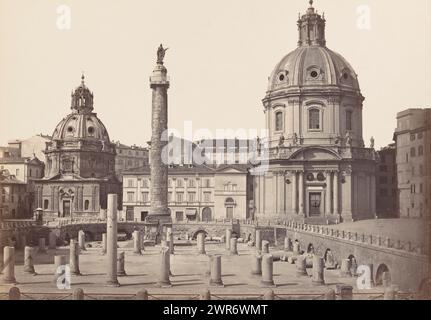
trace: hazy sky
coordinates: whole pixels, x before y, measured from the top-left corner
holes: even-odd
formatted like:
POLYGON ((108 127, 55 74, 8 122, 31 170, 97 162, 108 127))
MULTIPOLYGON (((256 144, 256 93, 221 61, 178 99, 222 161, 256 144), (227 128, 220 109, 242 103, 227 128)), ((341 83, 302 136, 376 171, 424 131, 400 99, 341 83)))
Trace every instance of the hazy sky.
MULTIPOLYGON (((155 63, 157 46, 162 42, 169 48, 165 59, 171 80, 169 95, 169 126, 182 130, 184 121, 192 121, 194 129, 206 128, 213 130, 224 128, 264 128, 264 115, 261 101, 266 92, 268 76, 282 57, 296 48, 298 37, 296 22, 299 12, 304 13, 308 6, 307 0, 165 0, 161 1, 121 0, 0 0, 0 145, 5 145, 8 140, 27 137, 38 133, 51 134, 59 121, 70 112, 70 93, 80 82, 81 71, 85 71, 87 84, 95 94, 95 110, 106 126, 112 140, 119 140, 127 144, 145 145, 150 138, 151 94, 149 79, 155 63), (71 10, 71 30, 62 30, 57 27, 59 15, 57 11, 59 5, 68 5, 71 10)), ((377 147, 391 143, 397 112, 410 107, 431 107, 431 0, 396 1, 316 0, 314 6, 320 12, 324 11, 327 22, 327 47, 344 55, 359 75, 362 92, 366 99, 364 105, 364 138, 368 146, 369 137, 375 135, 377 147), (358 28, 357 7, 369 5, 371 30, 358 28)))

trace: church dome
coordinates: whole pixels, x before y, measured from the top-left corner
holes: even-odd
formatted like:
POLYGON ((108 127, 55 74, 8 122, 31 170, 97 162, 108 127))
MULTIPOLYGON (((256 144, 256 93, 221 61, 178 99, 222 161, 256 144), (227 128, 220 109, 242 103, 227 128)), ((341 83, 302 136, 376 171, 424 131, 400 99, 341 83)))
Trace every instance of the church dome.
POLYGON ((286 55, 276 66, 270 77, 268 91, 274 91, 293 87, 334 86, 338 86, 347 90, 360 91, 357 75, 350 65, 341 55, 322 46, 301 46, 292 52, 286 55))
POLYGON ((104 125, 95 113, 85 114, 75 113, 71 113, 62 120, 57 126, 54 131, 53 136, 53 140, 81 139, 89 139, 102 140, 106 142, 111 142, 107 131, 104 125))
POLYGON ((105 142, 110 144, 110 138, 105 126, 93 111, 93 94, 86 86, 84 82, 84 76, 82 76, 82 81, 80 86, 76 88, 72 95, 72 106, 71 104, 72 113, 65 117, 56 127, 52 136, 54 140, 63 140, 92 139, 105 142))
POLYGON ((310 2, 310 6, 305 14, 301 16, 298 22, 299 39, 298 44, 299 47, 285 56, 276 66, 269 79, 268 93, 272 93, 273 91, 295 89, 303 89, 326 86, 331 87, 336 86, 341 90, 352 91, 360 94, 360 89, 357 75, 349 63, 339 54, 331 50, 326 47, 325 30, 326 19, 317 13, 310 2))

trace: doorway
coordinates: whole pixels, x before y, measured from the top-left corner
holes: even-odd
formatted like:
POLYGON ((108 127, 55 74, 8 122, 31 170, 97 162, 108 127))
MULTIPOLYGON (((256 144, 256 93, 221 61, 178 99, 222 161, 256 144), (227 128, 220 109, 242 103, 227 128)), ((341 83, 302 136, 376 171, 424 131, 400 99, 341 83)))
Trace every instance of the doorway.
POLYGON ((71 205, 70 200, 64 200, 63 203, 63 217, 69 217, 71 214, 71 205))
POLYGON ((309 213, 311 217, 321 216, 321 209, 322 197, 321 193, 310 193, 309 196, 309 213))

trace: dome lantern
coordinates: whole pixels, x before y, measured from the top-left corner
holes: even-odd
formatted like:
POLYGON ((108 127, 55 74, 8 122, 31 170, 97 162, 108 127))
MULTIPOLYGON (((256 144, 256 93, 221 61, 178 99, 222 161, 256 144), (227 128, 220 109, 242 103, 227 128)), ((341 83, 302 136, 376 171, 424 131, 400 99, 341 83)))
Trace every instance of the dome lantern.
POLYGON ((92 112, 93 108, 93 94, 85 84, 85 77, 83 73, 81 77, 81 82, 80 86, 76 88, 72 95, 71 105, 71 109, 79 113, 88 113, 92 112))
POLYGON ((319 15, 315 10, 313 6, 313 0, 309 0, 310 6, 307 10, 306 14, 299 18, 298 22, 298 26, 299 36, 298 46, 326 46, 325 31, 325 22, 324 16, 319 15))

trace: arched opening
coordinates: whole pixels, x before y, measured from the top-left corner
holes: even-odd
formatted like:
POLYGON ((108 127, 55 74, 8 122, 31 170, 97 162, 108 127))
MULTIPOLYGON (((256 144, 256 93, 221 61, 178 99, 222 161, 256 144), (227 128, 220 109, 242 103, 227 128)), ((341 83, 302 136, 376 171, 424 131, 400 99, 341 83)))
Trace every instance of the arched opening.
POLYGON ((356 259, 354 255, 352 254, 350 255, 349 255, 348 259, 350 262, 351 269, 350 270, 352 275, 355 276, 357 275, 358 264, 356 259))
POLYGON ((279 111, 275 114, 275 131, 283 131, 283 112, 279 111))
POLYGON ((307 254, 314 254, 314 248, 313 244, 310 243, 307 248, 307 254))
POLYGON ((192 236, 192 240, 196 240, 197 239, 197 235, 200 233, 203 233, 206 239, 207 235, 208 237, 208 232, 206 230, 200 229, 196 231, 195 231, 193 235, 192 236))
POLYGON ((329 248, 327 248, 325 252, 323 257, 325 262, 325 268, 329 270, 331 270, 336 269, 337 265, 335 258, 331 249, 329 248))
POLYGON ((202 221, 207 222, 211 221, 212 219, 212 212, 211 208, 207 207, 202 210, 202 221))
POLYGON ((84 210, 86 210, 86 212, 89 208, 89 200, 85 200, 84 205, 84 210))
POLYGON ((386 264, 381 264, 377 269, 376 276, 376 280, 375 282, 376 286, 383 286, 384 282, 384 278, 385 276, 389 278, 390 278, 390 273, 389 269, 386 264))

